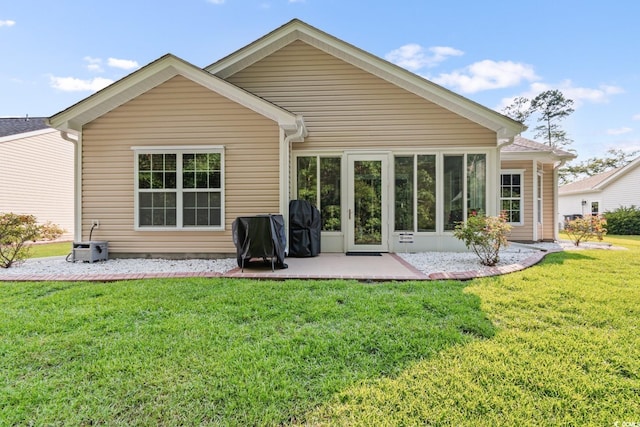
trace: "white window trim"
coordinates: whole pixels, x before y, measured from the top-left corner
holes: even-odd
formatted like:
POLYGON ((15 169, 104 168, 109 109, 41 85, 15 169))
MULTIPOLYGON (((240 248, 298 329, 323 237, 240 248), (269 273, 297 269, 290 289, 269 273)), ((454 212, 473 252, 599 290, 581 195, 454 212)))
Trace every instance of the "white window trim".
MULTIPOLYGON (((499 191, 499 195, 500 209, 502 206, 502 200, 506 200, 502 196, 502 176, 507 174, 512 175, 520 175, 520 222, 508 222, 508 224, 516 226, 521 226, 525 225, 524 216, 524 205, 525 183, 524 178, 526 170, 524 169, 502 169, 500 172, 500 179, 498 191, 499 191)), ((516 200, 513 198, 509 198, 509 200, 516 200)))
POLYGON ((544 199, 543 192, 544 186, 543 187, 544 178, 544 174, 540 170, 537 174, 536 189, 536 204, 537 224, 542 225, 544 221, 543 208, 544 210, 544 199))
POLYGON ((183 146, 132 146, 131 149, 134 153, 134 231, 160 231, 164 232, 175 231, 225 231, 226 216, 225 211, 225 147, 220 145, 187 145, 183 146), (176 211, 176 227, 168 226, 164 227, 152 226, 139 227, 139 186, 138 154, 193 154, 204 153, 219 153, 221 156, 220 163, 221 171, 221 186, 220 190, 221 204, 221 225, 205 227, 200 226, 194 227, 186 227, 182 226, 183 221, 182 210, 182 181, 181 177, 182 173, 182 162, 178 162, 177 171, 176 193, 178 193, 176 211))
MULTIPOLYGON (((414 160, 414 228, 411 232, 418 236, 425 235, 452 235, 454 230, 444 230, 445 220, 442 214, 444 211, 444 156, 463 156, 463 162, 462 190, 463 196, 463 217, 465 221, 468 216, 467 196, 468 184, 467 163, 469 155, 484 154, 486 163, 486 171, 487 181, 485 185, 486 210, 485 214, 490 213, 492 204, 496 203, 495 199, 490 195, 492 194, 491 183, 489 179, 494 163, 492 151, 480 149, 465 151, 458 149, 416 150, 403 149, 392 152, 392 158, 397 156, 406 157, 412 156, 414 160), (417 231, 418 216, 417 209, 417 156, 422 156, 424 155, 434 155, 436 159, 436 222, 434 231, 417 231)), ((395 188, 393 188, 393 179, 391 179, 390 203, 392 215, 390 219, 392 231, 395 235, 406 231, 400 231, 394 230, 395 212, 395 188)), ((391 163, 391 176, 395 178, 395 163, 392 159, 391 163)))
MULTIPOLYGON (((320 187, 320 158, 339 158, 341 162, 340 166, 341 170, 341 186, 340 190, 341 194, 341 202, 346 186, 343 171, 345 167, 346 157, 343 152, 337 151, 323 151, 311 150, 309 151, 296 151, 292 153, 292 170, 291 179, 292 185, 289 200, 297 199, 297 194, 298 184, 297 180, 298 174, 298 157, 316 157, 317 161, 316 166, 317 189, 316 202, 316 206, 322 207, 320 201, 321 196, 320 187)), ((341 231, 329 231, 321 230, 321 235, 343 235, 345 222, 344 213, 342 211, 341 224, 341 231)))

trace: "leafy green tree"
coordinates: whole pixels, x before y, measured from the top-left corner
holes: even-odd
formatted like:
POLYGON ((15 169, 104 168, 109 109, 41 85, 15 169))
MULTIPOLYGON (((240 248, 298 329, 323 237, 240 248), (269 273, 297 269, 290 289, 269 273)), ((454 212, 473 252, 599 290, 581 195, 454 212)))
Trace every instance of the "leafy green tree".
POLYGON ((564 119, 574 112, 573 106, 573 100, 565 98, 563 94, 558 90, 549 90, 541 93, 531 100, 531 110, 538 114, 538 121, 539 125, 534 128, 536 133, 533 138, 542 138, 548 146, 555 148, 560 148, 569 145, 573 142, 567 135, 558 122, 564 119))
POLYGON ((533 111, 531 109, 531 102, 528 98, 524 97, 518 97, 514 99, 512 104, 504 108, 502 111, 503 114, 525 125, 533 111))
POLYGON ((502 110, 502 113, 515 120, 527 125, 527 123, 532 116, 536 116, 538 125, 534 129, 535 133, 533 137, 541 139, 549 146, 555 148, 562 148, 569 145, 573 142, 561 127, 559 122, 567 117, 574 112, 573 106, 573 100, 565 98, 561 91, 557 90, 547 90, 539 94, 531 100, 525 97, 518 97, 514 99, 513 103, 502 110))

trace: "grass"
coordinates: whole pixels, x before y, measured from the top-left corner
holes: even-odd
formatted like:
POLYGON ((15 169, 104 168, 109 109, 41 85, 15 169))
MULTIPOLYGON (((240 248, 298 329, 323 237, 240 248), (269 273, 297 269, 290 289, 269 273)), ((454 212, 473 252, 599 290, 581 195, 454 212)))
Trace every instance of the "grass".
POLYGON ((464 292, 480 297, 482 310, 487 313, 497 331, 493 338, 446 349, 431 359, 416 362, 397 377, 367 381, 342 391, 329 402, 306 417, 314 425, 554 425, 637 425, 640 419, 640 241, 637 236, 632 238, 607 237, 607 242, 628 247, 629 251, 611 251, 597 250, 552 254, 540 265, 515 274, 472 281, 464 292))
POLYGON ((418 283, 370 285, 339 281, 311 282, 256 282, 245 280, 154 280, 108 284, 78 283, 17 283, 0 285, 0 304, 3 308, 0 335, 1 373, 0 424, 206 425, 275 425, 296 420, 340 391, 361 381, 400 374, 412 361, 432 357, 446 347, 493 336, 493 328, 479 308, 479 298, 463 292, 463 283, 418 283))
POLYGON ((30 252, 29 258, 37 258, 55 256, 65 256, 71 252, 72 246, 71 242, 55 242, 53 243, 41 243, 30 246, 30 252))
POLYGON ((79 283, 5 283, 0 285, 0 425, 307 425, 621 425, 640 422, 640 238, 606 237, 609 242, 630 248, 624 251, 589 250, 551 254, 538 266, 513 274, 464 282, 423 282, 368 284, 345 281, 254 282, 245 280, 153 280, 101 284, 79 283))

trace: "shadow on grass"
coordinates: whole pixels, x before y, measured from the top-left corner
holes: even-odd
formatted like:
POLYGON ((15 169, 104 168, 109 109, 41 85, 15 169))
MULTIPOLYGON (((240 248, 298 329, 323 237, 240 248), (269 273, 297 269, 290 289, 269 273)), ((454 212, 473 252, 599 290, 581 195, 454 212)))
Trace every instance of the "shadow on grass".
POLYGON ((50 283, 8 285, 0 288, 0 299, 7 314, 3 334, 6 339, 3 359, 8 384, 13 384, 0 416, 10 424, 58 424, 113 423, 153 424, 159 420, 171 420, 177 424, 273 425, 295 421, 342 390, 362 381, 398 375, 412 363, 432 357, 446 348, 492 337, 496 330, 481 309, 478 296, 463 291, 467 284, 455 281, 366 284, 349 281, 294 281, 278 282, 225 279, 152 280, 106 284, 75 284, 64 289, 50 283), (25 303, 25 286, 35 298, 25 303))
POLYGON ((551 253, 545 256, 541 263, 548 264, 562 264, 566 261, 594 260, 595 258, 589 255, 586 251, 574 250, 569 250, 565 251, 551 253))

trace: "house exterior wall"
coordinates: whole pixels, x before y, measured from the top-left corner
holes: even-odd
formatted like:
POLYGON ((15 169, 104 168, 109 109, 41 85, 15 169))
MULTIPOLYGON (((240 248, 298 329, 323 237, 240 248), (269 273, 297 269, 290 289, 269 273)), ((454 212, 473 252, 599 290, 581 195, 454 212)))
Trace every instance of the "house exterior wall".
POLYGON ((535 172, 534 163, 530 160, 501 160, 501 170, 523 170, 523 181, 522 192, 523 194, 522 225, 512 224, 512 229, 508 239, 512 241, 532 241, 534 233, 534 227, 538 227, 534 217, 534 196, 535 172))
POLYGON ((542 230, 538 237, 539 240, 554 240, 557 238, 555 230, 555 223, 557 208, 554 201, 556 200, 555 195, 557 191, 556 181, 554 179, 554 164, 548 163, 541 165, 543 173, 543 217, 542 230))
MULTIPOLYGON (((304 117, 308 135, 303 142, 296 142, 291 147, 296 156, 310 153, 315 155, 330 154, 344 157, 347 152, 389 152, 389 164, 393 163, 393 154, 418 154, 466 153, 486 153, 488 162, 487 206, 490 210, 496 205, 497 159, 498 154, 496 133, 442 107, 301 41, 296 41, 227 78, 226 80, 287 110, 304 117)), ((451 232, 417 233, 411 250, 461 250, 465 247, 451 236, 451 232)), ((322 233, 322 251, 344 251, 347 237, 341 233, 322 233)), ((389 211, 389 251, 406 251, 406 246, 399 243, 399 233, 392 232, 393 216, 389 211)), ((342 212, 346 215, 346 191, 342 191, 342 212)), ((343 183, 346 182, 346 162, 342 162, 343 183)), ((391 187, 389 204, 393 207, 393 187, 391 187)), ((295 176, 294 156, 291 165, 291 176, 295 176)), ((290 197, 295 198, 295 185, 291 185, 290 197)))
POLYGON ((74 227, 74 147, 72 143, 61 138, 59 131, 51 129, 50 131, 29 133, 22 137, 18 136, 0 143, 0 171, 2 171, 2 191, 0 191, 0 212, 9 212, 35 215, 40 223, 50 221, 66 229, 63 239, 72 239, 74 227))
POLYGON ((562 195, 558 195, 558 212, 559 212, 557 220, 561 229, 563 228, 565 216, 578 214, 583 216, 588 214, 590 211, 591 202, 601 202, 601 193, 595 192, 586 192, 586 193, 562 195), (581 205, 583 200, 585 201, 585 206, 581 205))
POLYGON ((591 214, 591 209, 592 203, 597 202, 599 205, 599 213, 602 214, 608 211, 612 211, 622 207, 640 206, 640 194, 636 191, 630 191, 630 189, 635 189, 640 187, 640 167, 636 167, 604 186, 601 190, 583 191, 576 193, 570 193, 560 194, 558 198, 559 211, 558 220, 561 225, 564 220, 564 216, 576 214, 587 215, 591 214), (586 202, 583 207, 582 201, 586 202))
POLYGON ((93 240, 110 240, 109 252, 114 256, 132 254, 180 254, 184 256, 212 256, 235 253, 231 231, 231 223, 238 216, 279 212, 279 146, 280 130, 276 123, 181 76, 177 76, 84 126, 82 137, 82 237, 87 240, 93 219, 100 221, 100 227, 93 232, 93 240), (135 167, 136 158, 132 147, 187 146, 206 146, 224 146, 224 192, 225 196, 224 231, 134 231, 135 167))
POLYGON ((294 113, 303 115, 310 135, 304 141, 293 145, 293 150, 336 150, 353 149, 386 150, 402 148, 449 148, 496 147, 495 133, 458 115, 307 44, 301 41, 296 41, 227 79, 231 82, 294 113))
POLYGON ((601 194, 600 212, 612 211, 621 207, 628 207, 633 206, 640 207, 640 191, 637 190, 640 188, 640 167, 636 167, 617 179, 604 188, 601 194))

